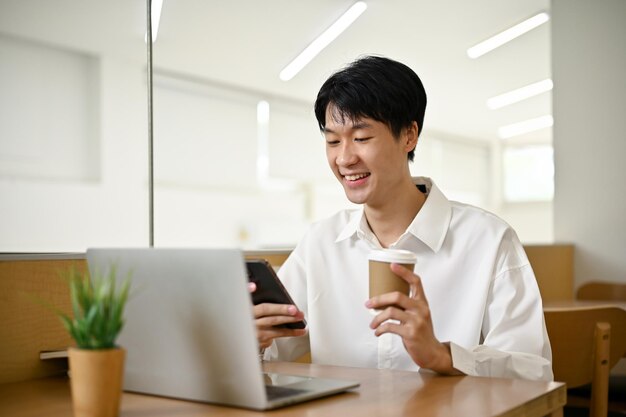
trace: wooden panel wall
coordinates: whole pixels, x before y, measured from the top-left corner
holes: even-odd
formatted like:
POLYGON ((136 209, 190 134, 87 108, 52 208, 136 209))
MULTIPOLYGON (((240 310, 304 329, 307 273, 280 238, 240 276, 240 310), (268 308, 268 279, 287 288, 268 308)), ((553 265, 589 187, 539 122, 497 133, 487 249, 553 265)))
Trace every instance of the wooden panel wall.
POLYGON ((246 251, 244 254, 246 259, 266 259, 273 267, 277 268, 281 266, 285 262, 289 255, 291 251, 290 250, 278 251, 274 250, 272 251, 246 251))
POLYGON ((555 244, 553 245, 525 245, 524 247, 535 274, 543 300, 550 301, 574 300, 574 246, 566 244, 555 244))
POLYGON ((25 380, 44 377, 66 371, 66 365, 60 360, 39 361, 40 350, 70 347, 72 341, 56 314, 36 300, 45 300, 65 312, 71 312, 71 307, 68 287, 58 273, 68 269, 74 264, 83 271, 86 265, 85 260, 69 259, 59 260, 0 260, 0 319, 2 323, 0 327, 0 383, 25 380))

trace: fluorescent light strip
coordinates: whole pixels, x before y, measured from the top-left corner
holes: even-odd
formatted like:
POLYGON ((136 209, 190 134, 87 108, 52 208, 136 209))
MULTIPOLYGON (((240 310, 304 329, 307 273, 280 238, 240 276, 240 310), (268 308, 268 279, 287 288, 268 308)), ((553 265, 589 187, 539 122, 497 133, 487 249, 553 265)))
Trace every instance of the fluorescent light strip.
POLYGON ((307 47, 291 62, 279 73, 280 80, 287 81, 291 79, 300 71, 316 56, 356 20, 367 8, 367 4, 362 1, 358 1, 351 6, 346 12, 307 47))
MULTIPOLYGON (((157 37, 160 20, 162 7, 163 3, 163 0, 154 0, 152 4, 151 12, 151 21, 152 29, 151 27, 152 39, 153 44, 157 37)), ((147 30, 144 36, 144 40, 147 44, 147 30)))
POLYGON ((475 59, 510 41, 535 28, 546 22, 550 19, 549 15, 545 12, 542 12, 502 32, 472 47, 467 50, 467 55, 471 58, 475 59))
POLYGON ((543 116, 512 124, 501 127, 498 130, 498 136, 502 139, 507 139, 516 136, 553 126, 553 117, 550 115, 543 116))
POLYGON ((269 177, 269 132, 270 110, 270 105, 267 101, 263 100, 257 103, 257 159, 256 163, 257 175, 257 180, 262 184, 266 183, 269 177))
POLYGON ((487 104, 487 108, 494 110, 529 98, 543 93, 552 90, 553 86, 553 83, 551 79, 547 79, 531 84, 525 86, 511 91, 488 99, 487 104))

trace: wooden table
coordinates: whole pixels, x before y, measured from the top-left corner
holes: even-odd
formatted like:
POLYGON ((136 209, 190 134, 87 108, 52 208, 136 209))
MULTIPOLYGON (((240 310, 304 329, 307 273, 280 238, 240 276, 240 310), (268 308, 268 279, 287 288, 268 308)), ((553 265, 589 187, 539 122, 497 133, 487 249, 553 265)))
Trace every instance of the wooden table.
MULTIPOLYGON (((562 416, 562 408, 566 400, 565 384, 560 383, 491 378, 440 376, 426 371, 414 372, 335 367, 318 365, 291 363, 264 363, 265 371, 359 380, 362 386, 349 392, 264 413, 247 410, 131 393, 123 393, 120 416, 258 416, 262 415, 323 417, 330 416, 469 416, 562 416)), ((72 415, 69 382, 65 377, 40 379, 0 385, 0 415, 17 417, 32 416, 67 417, 72 415)))

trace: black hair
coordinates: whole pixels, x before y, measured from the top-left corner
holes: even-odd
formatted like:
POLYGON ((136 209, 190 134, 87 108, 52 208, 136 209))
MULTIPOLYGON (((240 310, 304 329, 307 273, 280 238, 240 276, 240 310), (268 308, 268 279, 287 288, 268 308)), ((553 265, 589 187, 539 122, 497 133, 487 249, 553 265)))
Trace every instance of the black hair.
MULTIPOLYGON (((387 125, 394 137, 398 138, 404 129, 410 127, 414 121, 418 124, 418 135, 422 130, 427 99, 425 90, 420 79, 414 71, 404 64, 384 57, 374 56, 366 56, 358 59, 332 75, 322 86, 317 96, 314 108, 319 127, 323 131, 326 124, 326 111, 329 105, 333 106, 341 122, 348 118, 354 121, 363 117, 371 118, 387 125)), ((408 160, 413 161, 415 152, 413 148, 408 154, 408 160)))

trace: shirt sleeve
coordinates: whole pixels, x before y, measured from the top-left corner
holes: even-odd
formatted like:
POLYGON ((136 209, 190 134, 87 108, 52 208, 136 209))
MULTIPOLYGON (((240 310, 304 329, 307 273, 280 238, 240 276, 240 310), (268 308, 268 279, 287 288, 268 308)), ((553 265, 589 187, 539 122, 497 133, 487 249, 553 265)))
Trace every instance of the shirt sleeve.
MULTIPOLYGON (((297 307, 304 312, 305 320, 308 318, 306 275, 304 264, 299 254, 298 248, 295 249, 281 267, 278 272, 279 277, 292 298, 297 307)), ((274 339, 272 345, 264 352, 264 360, 294 361, 310 351, 309 337, 308 333, 305 336, 274 339)))
POLYGON ((466 349, 452 342, 450 344, 454 368, 470 376, 486 376, 508 378, 519 378, 533 380, 553 380, 552 370, 550 361, 540 356, 519 352, 504 352, 481 344, 473 349, 466 349))
POLYGON ((503 271, 496 276, 489 291, 482 330, 482 344, 468 349, 451 342, 450 346, 454 368, 468 375, 543 380, 553 380, 551 361, 551 350, 544 319, 541 298, 533 271, 520 245, 521 256, 526 263, 522 266, 510 267, 504 262, 503 271))

